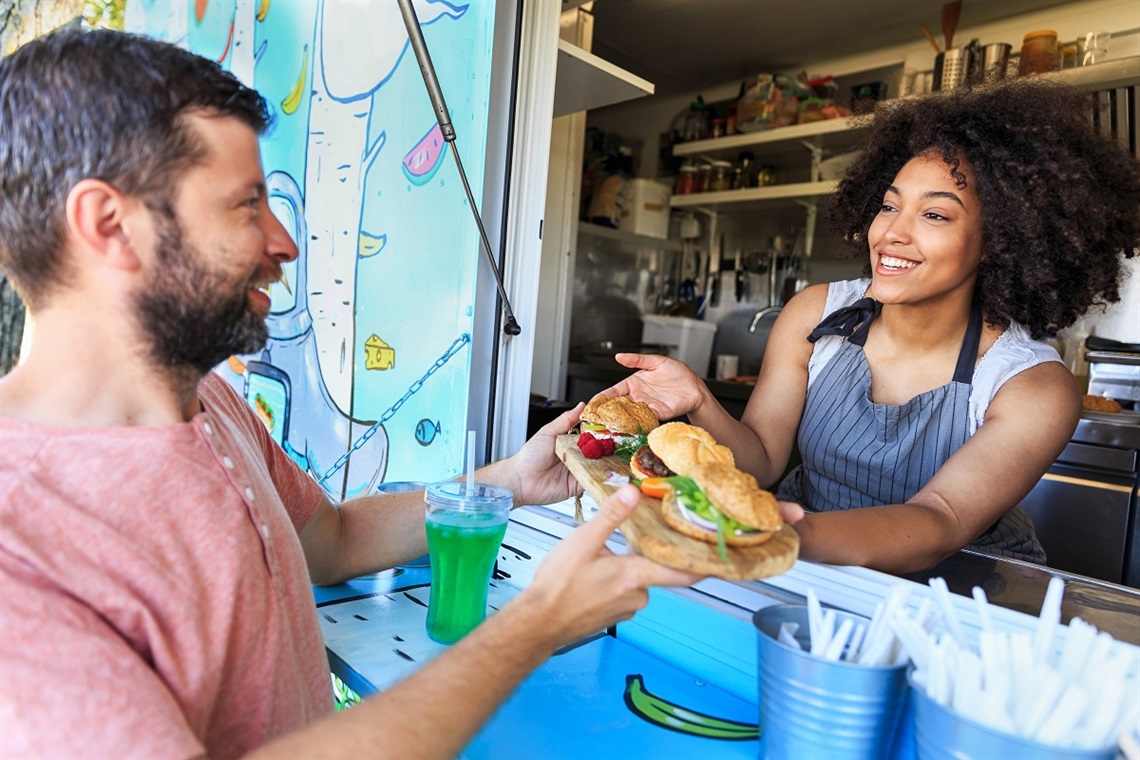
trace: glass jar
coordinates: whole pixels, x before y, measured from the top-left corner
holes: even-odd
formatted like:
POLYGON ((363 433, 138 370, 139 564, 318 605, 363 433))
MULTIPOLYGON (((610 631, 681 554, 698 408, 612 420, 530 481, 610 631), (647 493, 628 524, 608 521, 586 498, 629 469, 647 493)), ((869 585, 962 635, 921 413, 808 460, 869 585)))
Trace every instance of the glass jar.
POLYGON ((701 164, 697 169, 696 193, 700 193, 709 192, 710 186, 711 167, 707 164, 701 164))
POLYGON ((689 165, 682 165, 679 170, 675 185, 674 194, 679 195, 686 195, 696 192, 697 182, 697 170, 695 166, 689 165))
POLYGON ((1025 34, 1019 60, 1019 76, 1052 72, 1057 70, 1059 61, 1059 52, 1057 32, 1052 30, 1038 30, 1025 34))
POLYGON ((721 160, 717 160, 712 162, 710 173, 709 190, 713 192, 729 190, 731 188, 732 166, 730 162, 721 160))

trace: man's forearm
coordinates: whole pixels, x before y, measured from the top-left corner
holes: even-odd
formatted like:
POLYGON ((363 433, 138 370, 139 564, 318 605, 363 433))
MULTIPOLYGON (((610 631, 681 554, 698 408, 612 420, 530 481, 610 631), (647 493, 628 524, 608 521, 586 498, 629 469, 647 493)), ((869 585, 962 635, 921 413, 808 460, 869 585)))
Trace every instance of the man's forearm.
POLYGON ((520 596, 450 649, 403 682, 339 715, 332 716, 259 749, 250 756, 287 758, 334 755, 402 758, 417 757, 454 757, 526 675, 549 656, 555 647, 555 639, 547 633, 542 605, 520 596))

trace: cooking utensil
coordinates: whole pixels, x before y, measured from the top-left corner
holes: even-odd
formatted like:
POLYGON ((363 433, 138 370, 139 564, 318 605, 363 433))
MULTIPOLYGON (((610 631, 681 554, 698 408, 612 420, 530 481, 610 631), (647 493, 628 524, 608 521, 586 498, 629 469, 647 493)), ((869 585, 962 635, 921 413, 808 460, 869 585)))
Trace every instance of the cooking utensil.
POLYGON ((709 277, 708 300, 714 307, 719 305, 720 290, 719 285, 721 259, 723 255, 724 245, 724 237, 722 233, 720 238, 718 250, 714 253, 710 252, 709 277))
POLYGON ((949 51, 953 47, 952 43, 954 34, 960 18, 962 4, 960 0, 955 0, 943 4, 941 11, 941 26, 945 42, 945 50, 949 51))
POLYGON ((928 27, 924 23, 920 22, 919 25, 925 37, 934 49, 936 53, 942 52, 940 47, 928 27))
POLYGON ((738 247, 735 252, 734 268, 735 296, 735 301, 739 303, 743 299, 744 285, 744 272, 742 268, 742 256, 741 251, 738 247))

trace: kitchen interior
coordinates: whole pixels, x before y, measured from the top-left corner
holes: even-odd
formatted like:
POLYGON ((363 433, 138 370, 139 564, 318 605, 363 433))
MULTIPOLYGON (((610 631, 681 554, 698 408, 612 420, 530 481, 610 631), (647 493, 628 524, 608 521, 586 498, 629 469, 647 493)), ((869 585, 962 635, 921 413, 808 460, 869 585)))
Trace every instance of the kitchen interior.
MULTIPOLYGON (((763 358, 766 337, 783 304, 806 285, 860 277, 865 261, 842 257, 843 243, 826 230, 827 202, 860 143, 860 116, 892 100, 1017 76, 1048 75, 1095 93, 1100 107, 1090 118, 1140 159, 1140 11, 1133 0, 965 0, 959 4, 930 0, 763 0, 594 0, 564 0, 543 238, 539 312, 531 385, 530 430, 631 373, 612 358, 619 351, 665 354, 689 364, 733 416, 742 415, 763 358), (585 62, 592 72, 584 79, 571 72, 585 62)), ((1121 411, 1085 411, 1070 445, 1023 503, 1034 519, 1053 568, 1140 589, 1140 256, 1128 261, 1122 301, 1102 313, 1096 311, 1051 340, 1090 394, 1116 400, 1121 411)))

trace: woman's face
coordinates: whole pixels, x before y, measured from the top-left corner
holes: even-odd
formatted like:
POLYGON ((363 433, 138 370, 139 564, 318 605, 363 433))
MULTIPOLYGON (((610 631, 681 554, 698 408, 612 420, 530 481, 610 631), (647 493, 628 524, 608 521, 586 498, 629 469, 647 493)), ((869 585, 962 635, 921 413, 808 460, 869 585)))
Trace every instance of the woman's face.
POLYGON ((982 216, 971 167, 963 161, 958 169, 967 179, 966 188, 960 188, 942 158, 930 153, 912 159, 901 169, 884 195, 880 210, 870 225, 868 238, 872 276, 871 296, 882 303, 916 305, 963 297, 970 300, 981 259, 982 239, 982 216))

